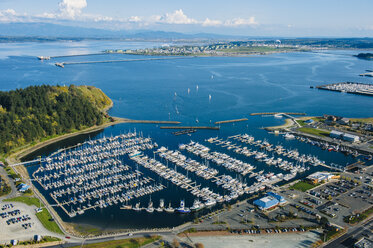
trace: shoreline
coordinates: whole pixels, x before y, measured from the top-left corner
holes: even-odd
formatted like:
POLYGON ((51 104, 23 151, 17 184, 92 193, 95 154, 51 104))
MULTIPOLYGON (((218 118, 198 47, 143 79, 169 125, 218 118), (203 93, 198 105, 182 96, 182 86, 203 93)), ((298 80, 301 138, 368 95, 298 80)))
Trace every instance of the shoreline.
POLYGON ((68 133, 43 141, 39 142, 34 145, 29 145, 22 149, 11 154, 5 158, 8 163, 11 164, 17 163, 21 161, 21 159, 34 152, 44 147, 63 140, 83 134, 87 134, 104 129, 107 127, 112 126, 119 124, 125 123, 148 124, 181 124, 177 121, 168 121, 146 120, 136 120, 125 118, 115 117, 111 117, 115 120, 112 122, 107 122, 100 125, 87 128, 83 130, 77 131, 72 133, 68 133))
MULTIPOLYGON (((151 124, 181 124, 177 121, 168 121, 146 120, 136 120, 125 118, 115 117, 111 117, 115 120, 112 122, 107 122, 102 124, 98 126, 94 126, 86 129, 71 133, 67 133, 35 144, 31 146, 30 145, 11 154, 5 158, 8 164, 17 163, 21 161, 21 159, 34 152, 44 147, 63 140, 83 134, 88 134, 100 130, 104 129, 107 127, 123 123, 151 124)), ((62 219, 58 213, 54 209, 46 199, 42 193, 33 185, 30 179, 30 175, 24 165, 18 165, 13 167, 14 171, 21 176, 24 180, 30 184, 32 189, 34 193, 34 197, 37 197, 43 203, 45 207, 53 217, 63 233, 73 236, 77 238, 83 238, 86 236, 76 230, 76 224, 64 221, 62 219)), ((112 105, 105 108, 104 111, 105 112, 112 107, 112 105)), ((96 235, 89 235, 92 239, 96 235)))

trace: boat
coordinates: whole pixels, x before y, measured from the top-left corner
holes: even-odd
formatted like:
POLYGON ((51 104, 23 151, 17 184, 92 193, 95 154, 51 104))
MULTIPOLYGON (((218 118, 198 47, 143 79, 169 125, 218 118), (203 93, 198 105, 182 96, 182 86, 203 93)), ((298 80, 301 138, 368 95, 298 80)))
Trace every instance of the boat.
POLYGON ((190 207, 191 212, 192 211, 197 211, 201 210, 204 206, 204 204, 197 199, 196 200, 195 199, 192 207, 190 207))
POLYGON ((141 210, 139 201, 137 204, 136 202, 135 208, 134 206, 133 210, 138 211, 140 211, 141 210))
POLYGON ((290 140, 295 139, 295 136, 293 134, 287 133, 284 135, 284 138, 290 140))
POLYGON ((150 213, 154 212, 153 202, 150 200, 152 199, 150 199, 148 207, 146 209, 147 212, 150 213))
POLYGON ((180 207, 175 209, 177 210, 176 211, 180 213, 189 213, 191 212, 190 209, 185 207, 185 203, 184 200, 181 200, 180 203, 180 207))
POLYGON ((156 211, 159 212, 163 212, 164 208, 164 200, 162 199, 160 199, 160 203, 158 208, 156 208, 156 211))
POLYGON ((212 199, 208 199, 206 203, 205 204, 206 207, 215 205, 216 203, 216 201, 212 199))
POLYGON ((123 205, 119 208, 121 209, 128 210, 132 209, 132 206, 130 205, 123 205))
POLYGON ((171 203, 172 202, 170 202, 168 207, 164 209, 165 211, 165 212, 169 213, 173 213, 174 212, 174 208, 172 208, 171 203))
POLYGON ((129 156, 130 158, 138 156, 139 156, 143 153, 140 151, 133 151, 133 152, 129 154, 129 156))

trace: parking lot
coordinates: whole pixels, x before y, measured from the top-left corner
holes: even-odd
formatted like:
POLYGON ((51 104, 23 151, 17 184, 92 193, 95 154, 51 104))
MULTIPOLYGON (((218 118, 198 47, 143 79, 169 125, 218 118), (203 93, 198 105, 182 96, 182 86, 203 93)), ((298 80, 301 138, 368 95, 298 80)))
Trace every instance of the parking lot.
POLYGON ((202 223, 194 226, 196 228, 201 230, 214 229, 219 230, 229 228, 232 230, 241 230, 241 232, 248 234, 260 234, 257 232, 260 228, 265 233, 267 228, 269 233, 276 233, 298 231, 303 231, 301 230, 292 230, 295 228, 311 226, 315 226, 316 224, 312 219, 308 213, 298 213, 296 217, 292 216, 292 214, 297 212, 297 210, 293 208, 288 204, 264 214, 260 211, 255 211, 253 205, 247 202, 244 202, 238 205, 234 205, 230 211, 219 211, 213 214, 208 215, 202 219, 202 223))
POLYGON ((47 235, 56 237, 57 235, 45 229, 39 221, 36 216, 35 207, 26 205, 26 204, 15 202, 0 202, 0 244, 9 243, 11 239, 24 240, 28 240, 32 239, 35 235, 39 235, 43 236, 47 235))

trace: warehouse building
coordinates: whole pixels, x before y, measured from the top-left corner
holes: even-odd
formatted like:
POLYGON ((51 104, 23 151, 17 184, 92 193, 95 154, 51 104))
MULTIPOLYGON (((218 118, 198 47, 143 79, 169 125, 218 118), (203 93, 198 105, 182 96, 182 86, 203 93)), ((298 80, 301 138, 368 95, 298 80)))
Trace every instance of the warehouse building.
POLYGON ((261 198, 256 200, 252 203, 260 209, 263 210, 268 210, 274 208, 279 205, 285 203, 286 201, 283 197, 277 194, 272 192, 268 192, 266 197, 261 198))

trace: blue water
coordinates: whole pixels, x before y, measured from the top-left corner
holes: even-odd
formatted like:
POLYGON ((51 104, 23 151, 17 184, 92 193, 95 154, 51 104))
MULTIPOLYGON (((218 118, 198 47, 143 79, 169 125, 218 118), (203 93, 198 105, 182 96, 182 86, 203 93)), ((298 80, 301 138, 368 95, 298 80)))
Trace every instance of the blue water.
MULTIPOLYGON (((246 117, 250 120, 246 122, 223 125, 220 131, 206 130, 197 132, 191 136, 173 136, 170 130, 161 130, 158 125, 142 124, 122 124, 107 128, 102 132, 72 138, 44 148, 28 157, 45 156, 58 149, 81 142, 90 137, 115 135, 135 129, 152 138, 159 144, 175 150, 178 145, 193 140, 202 142, 207 138, 213 136, 225 137, 241 133, 249 133, 257 139, 265 139, 274 144, 281 143, 287 148, 297 148, 301 153, 317 155, 321 160, 342 165, 354 162, 354 158, 345 156, 340 153, 331 153, 297 141, 287 141, 280 137, 274 136, 259 128, 281 124, 284 121, 270 117, 250 116, 252 112, 273 112, 278 111, 305 112, 309 115, 332 114, 349 117, 369 117, 373 115, 373 101, 371 97, 315 90, 309 87, 321 84, 348 81, 372 83, 372 79, 357 76, 367 69, 373 69, 372 62, 358 59, 352 56, 361 51, 329 51, 313 53, 291 53, 246 57, 184 58, 186 59, 94 64, 66 65, 64 69, 54 66, 54 62, 93 61, 132 58, 141 58, 145 56, 113 55, 102 55, 83 57, 70 57, 60 58, 49 61, 38 61, 35 56, 50 56, 57 55, 93 53, 108 49, 120 49, 152 47, 162 44, 142 42, 85 41, 79 42, 29 43, 0 44, 0 90, 10 90, 37 84, 60 84, 91 85, 101 88, 114 102, 114 106, 108 113, 113 116, 137 119, 181 121, 185 125, 195 125, 198 118, 199 125, 209 125, 215 121, 246 117)), ((64 220, 79 223, 97 225, 104 229, 172 226, 194 218, 194 216, 169 215, 156 213, 150 214, 119 210, 118 206, 93 212, 89 211, 83 215, 70 219, 58 210, 64 220)), ((189 206, 194 199, 181 189, 168 184, 167 189, 151 196, 157 206, 160 197, 177 205, 181 194, 189 206)), ((243 157, 224 150, 220 150, 240 159, 245 160, 257 166, 259 170, 265 169, 280 172, 275 169, 266 167, 250 158, 243 157)), ((143 206, 149 201, 148 196, 141 200, 143 206)), ((215 150, 219 150, 216 146, 208 145, 215 150)), ((29 167, 30 172, 37 168, 29 167)), ((312 172, 320 168, 312 168, 312 172)))

